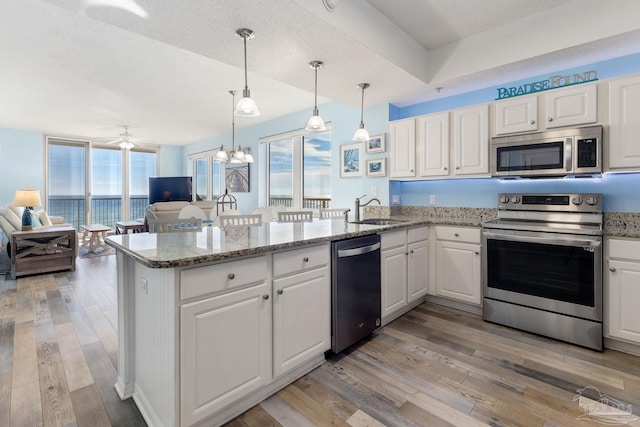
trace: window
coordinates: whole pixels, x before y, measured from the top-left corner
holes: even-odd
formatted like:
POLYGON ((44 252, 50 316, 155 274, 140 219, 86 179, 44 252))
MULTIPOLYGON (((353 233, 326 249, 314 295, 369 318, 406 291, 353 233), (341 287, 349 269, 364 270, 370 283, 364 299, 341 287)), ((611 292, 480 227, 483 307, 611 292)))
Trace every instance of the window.
POLYGON ((290 134, 286 136, 268 141, 268 206, 284 206, 296 209, 311 209, 328 208, 331 204, 331 186, 330 182, 331 170, 331 131, 321 133, 307 134, 302 132, 290 134))
POLYGON ((114 227, 115 221, 143 218, 148 202, 148 178, 157 174, 157 152, 153 149, 136 148, 130 151, 108 146, 94 146, 89 141, 66 140, 47 137, 47 184, 46 209, 50 215, 63 217, 65 221, 78 230, 80 225, 94 223, 114 227))
POLYGON ((191 170, 191 176, 194 176, 193 189, 196 200, 216 200, 220 195, 224 193, 224 176, 225 164, 214 160, 215 154, 217 150, 213 150, 193 155, 189 157, 189 167, 191 170))

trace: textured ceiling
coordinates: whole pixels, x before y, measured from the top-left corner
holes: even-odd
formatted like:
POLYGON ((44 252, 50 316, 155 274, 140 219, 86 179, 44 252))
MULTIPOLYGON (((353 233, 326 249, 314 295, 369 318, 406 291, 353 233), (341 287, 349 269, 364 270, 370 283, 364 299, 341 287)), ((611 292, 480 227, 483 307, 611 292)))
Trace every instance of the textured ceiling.
POLYGON ((0 2, 0 127, 34 130, 51 135, 90 138, 117 136, 127 124, 132 134, 146 142, 161 144, 185 144, 230 131, 232 101, 229 89, 241 90, 244 83, 242 41, 234 35, 237 28, 248 27, 255 31, 255 38, 247 42, 249 88, 262 113, 258 118, 236 120, 236 127, 249 126, 294 112, 313 108, 313 72, 307 64, 313 59, 326 62, 318 74, 319 103, 333 100, 358 108, 360 102, 359 81, 372 83, 366 97, 366 106, 388 103, 404 105, 452 95, 506 81, 640 51, 640 1, 619 0, 614 3, 595 0, 339 0, 333 13, 326 10, 321 0, 25 0, 0 2), (438 94, 435 87, 446 88, 438 94))

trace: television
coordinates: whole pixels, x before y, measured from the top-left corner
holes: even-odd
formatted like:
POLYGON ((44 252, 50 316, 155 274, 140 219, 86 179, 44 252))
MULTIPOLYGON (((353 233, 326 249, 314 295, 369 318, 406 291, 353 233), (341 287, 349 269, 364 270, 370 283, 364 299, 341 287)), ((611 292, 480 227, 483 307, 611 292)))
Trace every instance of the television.
POLYGON ((188 176, 182 177, 149 177, 149 205, 158 202, 181 201, 192 201, 192 177, 188 176))

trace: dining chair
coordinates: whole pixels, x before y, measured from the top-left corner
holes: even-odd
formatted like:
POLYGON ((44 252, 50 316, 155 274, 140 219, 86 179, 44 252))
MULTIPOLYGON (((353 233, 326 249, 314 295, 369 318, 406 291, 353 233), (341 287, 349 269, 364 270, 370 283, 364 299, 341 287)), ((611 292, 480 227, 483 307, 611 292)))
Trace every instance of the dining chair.
POLYGON ((260 225, 262 222, 262 214, 251 214, 249 215, 224 215, 219 217, 220 221, 220 227, 232 226, 253 225, 260 225))
POLYGON ((243 214, 239 211, 234 209, 226 209, 228 210, 221 211, 217 217, 213 217, 213 211, 212 213, 213 225, 216 226, 220 226, 220 220, 222 217, 229 216, 241 215, 243 214))
POLYGON ((265 222, 270 222, 272 219, 274 215, 272 215, 272 211, 271 207, 261 207, 253 210, 251 213, 256 215, 258 214, 262 215, 262 221, 265 222))
POLYGON ((278 212, 278 222, 311 222, 313 219, 313 211, 285 211, 281 212, 278 212))
POLYGON ((348 208, 323 208, 319 209, 319 218, 322 219, 327 219, 344 217, 346 211, 350 211, 349 210, 348 208))
POLYGON ((202 231, 202 218, 186 218, 184 219, 167 220, 151 219, 147 220, 150 233, 177 232, 202 231))

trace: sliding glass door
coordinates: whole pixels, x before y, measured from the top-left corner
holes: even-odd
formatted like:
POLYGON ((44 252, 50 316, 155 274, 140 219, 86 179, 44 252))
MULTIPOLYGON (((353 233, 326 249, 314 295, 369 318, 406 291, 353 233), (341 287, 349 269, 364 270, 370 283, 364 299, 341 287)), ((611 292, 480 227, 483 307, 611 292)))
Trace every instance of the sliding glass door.
POLYGON ((89 146, 88 142, 67 141, 48 139, 47 162, 48 175, 46 208, 50 216, 61 216, 78 231, 81 224, 87 224, 90 202, 88 189, 88 172, 87 168, 89 153, 89 146))

